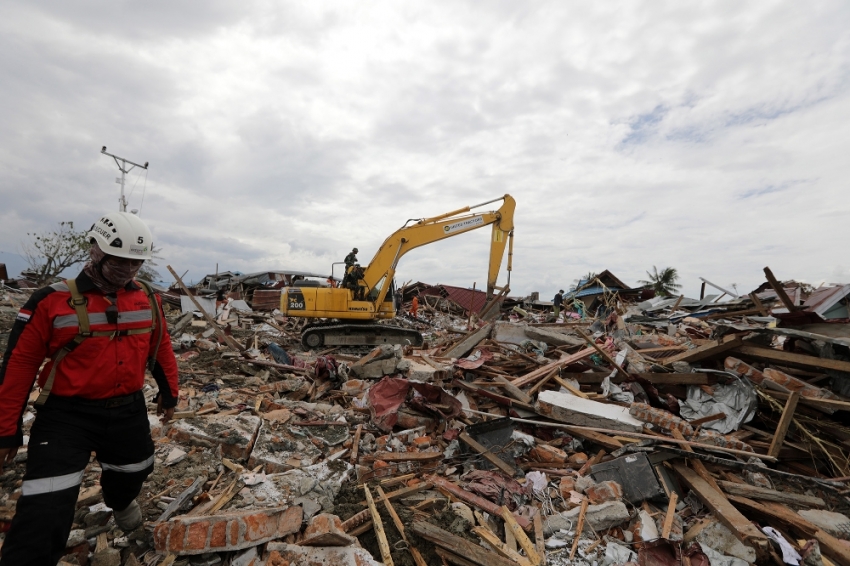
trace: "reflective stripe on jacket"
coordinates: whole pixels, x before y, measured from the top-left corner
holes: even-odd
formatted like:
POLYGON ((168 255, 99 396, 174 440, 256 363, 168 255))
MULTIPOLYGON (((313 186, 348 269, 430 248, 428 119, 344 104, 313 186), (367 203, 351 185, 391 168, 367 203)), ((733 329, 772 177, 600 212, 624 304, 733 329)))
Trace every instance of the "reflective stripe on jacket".
MULTIPOLYGON (((115 332, 114 336, 99 336, 87 338, 58 364, 51 395, 100 399, 128 395, 143 388, 146 360, 153 354, 159 334, 158 330, 144 334, 122 335, 121 331, 150 327, 155 320, 146 294, 134 281, 116 293, 117 324, 109 324, 105 311, 111 304, 104 294, 95 287, 88 276, 82 273, 76 279, 79 292, 86 297, 91 330, 115 332)), ((54 364, 49 360, 38 374, 38 370, 45 358, 51 357, 78 334, 77 314, 69 303, 70 293, 63 282, 37 290, 20 311, 13 326, 3 363, 0 367, 0 447, 19 446, 21 417, 37 374, 41 387, 54 364)), ((177 366, 166 327, 159 347, 154 375, 168 407, 175 405, 178 393, 177 366)))

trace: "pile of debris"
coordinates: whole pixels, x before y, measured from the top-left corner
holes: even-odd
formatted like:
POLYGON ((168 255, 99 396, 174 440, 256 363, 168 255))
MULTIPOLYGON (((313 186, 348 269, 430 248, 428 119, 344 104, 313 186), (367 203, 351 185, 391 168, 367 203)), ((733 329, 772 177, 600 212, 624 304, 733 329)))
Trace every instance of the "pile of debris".
MULTIPOLYGON (((630 303, 604 284, 593 308, 581 308, 556 321, 551 314, 515 307, 491 322, 426 301, 417 318, 406 315, 391 322, 420 330, 427 340, 422 348, 387 346, 302 351, 299 333, 304 322, 224 296, 210 306, 168 307, 167 316, 180 371, 181 391, 175 420, 164 427, 154 415, 155 382, 149 378, 145 391, 156 448, 156 468, 139 499, 147 522, 133 533, 120 532, 100 498, 99 469, 91 465, 84 480, 65 564, 305 565, 309 564, 608 565, 850 564, 850 426, 850 314, 846 314, 850 285, 813 290, 776 282, 768 270, 768 285, 747 296, 653 299, 630 303)), ((14 466, 1 475, 0 524, 8 526, 19 496, 26 451, 20 450, 14 466)), ((26 296, 0 292, 0 346, 26 296)), ((35 416, 30 405, 24 418, 26 431, 35 416)))

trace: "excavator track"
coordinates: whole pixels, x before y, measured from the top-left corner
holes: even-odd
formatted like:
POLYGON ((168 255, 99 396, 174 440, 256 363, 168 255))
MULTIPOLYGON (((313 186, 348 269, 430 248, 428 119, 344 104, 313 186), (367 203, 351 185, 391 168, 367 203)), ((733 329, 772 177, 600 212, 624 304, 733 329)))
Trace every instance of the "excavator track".
POLYGON ((302 345, 307 350, 325 346, 373 346, 383 344, 396 344, 416 346, 421 346, 424 341, 422 336, 418 331, 390 325, 362 323, 331 323, 311 324, 304 328, 301 339, 302 345))

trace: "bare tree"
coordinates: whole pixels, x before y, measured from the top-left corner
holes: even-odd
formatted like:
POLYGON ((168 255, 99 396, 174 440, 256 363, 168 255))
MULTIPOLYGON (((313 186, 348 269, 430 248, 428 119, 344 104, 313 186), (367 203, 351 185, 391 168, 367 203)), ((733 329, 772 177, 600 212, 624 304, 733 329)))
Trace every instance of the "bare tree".
POLYGON ((160 260, 163 258, 159 254, 162 250, 156 246, 152 245, 151 249, 152 259, 146 260, 138 272, 136 278, 151 282, 162 281, 162 276, 155 268, 158 264, 155 260, 160 260))
POLYGON ((33 277, 37 285, 44 285, 67 269, 88 259, 90 245, 86 238, 87 230, 75 231, 73 221, 59 222, 59 228, 50 232, 36 233, 26 233, 32 240, 22 246, 22 252, 28 263, 33 277))

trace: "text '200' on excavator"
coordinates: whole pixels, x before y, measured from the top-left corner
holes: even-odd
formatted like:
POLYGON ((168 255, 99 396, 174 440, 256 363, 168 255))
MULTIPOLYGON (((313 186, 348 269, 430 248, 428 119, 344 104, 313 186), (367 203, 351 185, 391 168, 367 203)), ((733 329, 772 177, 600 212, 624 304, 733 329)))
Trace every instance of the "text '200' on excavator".
POLYGON ((309 349, 323 346, 397 344, 422 345, 424 339, 417 331, 387 324, 376 324, 378 320, 395 318, 396 314, 393 279, 399 260, 408 252, 419 247, 491 225, 492 229, 487 286, 487 297, 492 299, 494 291, 506 291, 510 281, 513 240, 515 201, 509 194, 477 205, 462 208, 435 217, 409 221, 385 240, 352 288, 292 287, 284 289, 281 298, 281 310, 285 316, 307 318, 326 319, 321 322, 310 324, 302 330, 302 344, 309 349), (506 246, 509 250, 507 264, 508 282, 503 288, 496 285, 506 246), (503 200, 502 206, 494 211, 474 213, 469 211, 503 200))

